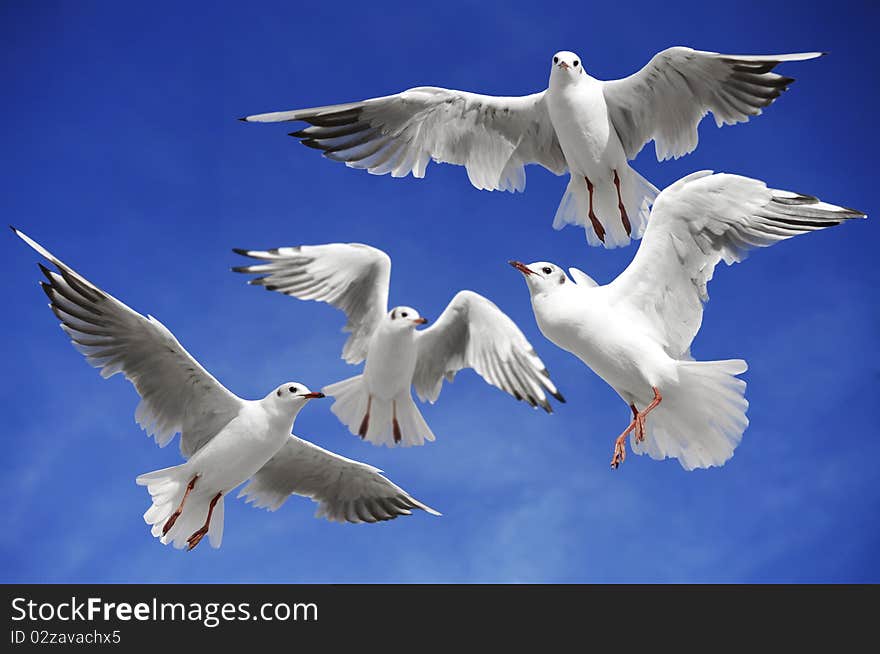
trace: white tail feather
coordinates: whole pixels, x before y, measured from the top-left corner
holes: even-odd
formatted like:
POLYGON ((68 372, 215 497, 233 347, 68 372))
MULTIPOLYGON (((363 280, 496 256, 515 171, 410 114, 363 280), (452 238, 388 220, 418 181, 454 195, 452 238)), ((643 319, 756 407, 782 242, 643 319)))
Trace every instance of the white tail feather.
MULTIPOLYGON (((197 482, 187 498, 182 512, 167 534, 162 534, 163 527, 181 501, 192 475, 187 464, 184 464, 140 475, 136 480, 136 484, 146 486, 152 500, 152 505, 143 516, 146 523, 151 525, 151 534, 165 544, 172 543, 175 548, 180 549, 186 546, 188 537, 202 527, 207 517, 211 499, 217 493, 199 489, 197 482)), ((224 517, 224 497, 221 497, 214 509, 208 534, 208 538, 212 547, 219 548, 222 540, 224 517)))
POLYGON ((593 199, 593 211, 605 231, 604 244, 598 237, 589 218, 589 194, 585 178, 580 175, 571 175, 567 187, 554 218, 553 227, 558 230, 568 224, 578 225, 584 227, 588 243, 593 246, 603 246, 609 249, 628 245, 631 239, 640 239, 646 227, 651 205, 658 194, 659 190, 629 166, 618 171, 622 198, 630 224, 632 234, 628 235, 622 221, 618 205, 617 191, 613 181, 613 172, 607 180, 594 180, 593 199))
POLYGON ((684 469, 689 470, 722 465, 732 457, 749 422, 745 414, 749 403, 744 397, 746 382, 736 376, 748 370, 744 360, 705 361, 678 361, 679 385, 664 389, 662 402, 646 419, 647 432, 645 441, 639 443, 631 436, 632 450, 638 454, 646 453, 654 459, 677 458, 684 469))
POLYGON ((434 436, 414 402, 408 390, 393 400, 386 400, 373 396, 371 399, 362 374, 327 386, 321 391, 335 399, 331 410, 349 430, 353 434, 358 436, 369 406, 369 418, 364 439, 376 445, 397 446, 407 447, 423 445, 425 441, 435 441, 434 436), (401 440, 396 441, 393 424, 395 412, 401 440))

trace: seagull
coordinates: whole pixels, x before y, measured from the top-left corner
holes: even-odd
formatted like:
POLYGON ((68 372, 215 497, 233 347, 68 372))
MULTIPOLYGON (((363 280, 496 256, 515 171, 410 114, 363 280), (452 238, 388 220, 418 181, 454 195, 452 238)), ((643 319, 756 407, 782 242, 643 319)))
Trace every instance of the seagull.
POLYGON ((322 150, 325 157, 376 174, 423 177, 429 160, 465 166, 470 183, 478 189, 520 191, 525 189, 525 164, 538 164, 558 175, 569 172, 570 178, 552 224, 557 230, 570 223, 584 227, 588 244, 614 248, 641 237, 657 189, 628 165, 648 141, 654 140, 658 160, 678 158, 697 148, 699 122, 711 110, 718 126, 746 122, 773 102, 795 80, 771 72, 779 63, 814 59, 824 52, 771 55, 730 55, 673 46, 655 55, 641 71, 620 80, 600 81, 586 72, 582 58, 571 51, 558 51, 552 59, 547 90, 522 97, 498 97, 436 87, 415 87, 399 93, 350 103, 253 115, 239 119, 246 122, 305 122, 311 126, 290 133, 308 147, 322 150))
POLYGON ((48 281, 40 283, 51 302, 50 307, 75 346, 105 379, 121 372, 135 387, 141 398, 135 417, 140 426, 163 448, 179 433, 184 464, 140 475, 135 482, 148 488, 153 503, 143 516, 160 542, 191 550, 207 535, 212 546, 219 548, 223 537, 224 496, 244 482, 250 480, 237 496, 256 506, 275 511, 293 494, 309 497, 319 504, 316 516, 333 521, 359 523, 392 519, 418 508, 433 515, 441 514, 415 499, 379 473, 379 469, 335 454, 291 434, 296 416, 310 400, 325 397, 299 382, 285 382, 258 400, 244 400, 226 389, 184 349, 170 331, 155 318, 141 315, 88 281, 22 232, 13 228, 16 234, 57 268, 58 273, 38 264, 48 281))
POLYGON ((348 319, 344 331, 352 332, 343 349, 342 358, 351 365, 366 361, 363 373, 321 389, 336 400, 330 409, 352 433, 376 445, 401 446, 421 445, 436 439, 411 397, 412 385, 421 401, 437 401, 444 377, 451 382, 459 370, 472 367, 488 383, 551 414, 547 393, 564 402, 541 360, 514 322, 487 298, 468 290, 458 292, 433 326, 417 332, 417 328, 429 322, 410 306, 400 306, 387 310, 391 261, 386 252, 358 242, 276 248, 268 251, 233 249, 236 253, 259 260, 258 264, 232 268, 236 272, 262 275, 247 282, 297 298, 325 302, 344 311, 348 319))
POLYGON ((741 176, 700 171, 684 177, 661 192, 655 202, 642 243, 629 266, 611 283, 600 286, 580 269, 569 268, 570 278, 556 264, 509 262, 525 277, 539 330, 556 345, 578 357, 616 391, 633 412, 631 422, 615 441, 611 467, 615 468, 626 459, 625 438, 632 433, 631 447, 638 455, 647 452, 653 459, 676 458, 686 470, 723 465, 732 455, 747 426, 745 384, 738 376, 748 369, 745 360, 693 361, 689 348, 701 324, 703 305, 708 299, 707 285, 719 260, 731 265, 742 260, 751 248, 765 247, 797 235, 826 228, 850 219, 866 217, 861 212, 820 202, 817 198, 768 188, 763 182, 741 176))

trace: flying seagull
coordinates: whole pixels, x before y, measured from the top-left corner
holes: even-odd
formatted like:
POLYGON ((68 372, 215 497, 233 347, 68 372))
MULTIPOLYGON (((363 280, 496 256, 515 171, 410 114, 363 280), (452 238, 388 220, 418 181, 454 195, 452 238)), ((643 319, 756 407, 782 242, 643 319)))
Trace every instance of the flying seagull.
POLYGON ((836 225, 845 220, 865 217, 864 213, 820 202, 817 198, 768 188, 763 182, 739 176, 701 171, 682 178, 660 193, 655 203, 642 243, 630 265, 612 282, 602 287, 580 270, 569 268, 570 278, 556 264, 509 262, 525 276, 538 326, 547 339, 578 357, 616 391, 632 410, 632 421, 616 440, 611 467, 616 467, 626 458, 625 441, 630 433, 632 451, 659 459, 674 457, 687 470, 723 465, 731 456, 749 422, 746 417, 745 382, 736 377, 748 369, 745 360, 693 361, 689 348, 700 327, 708 283, 719 260, 731 265, 742 260, 750 248, 765 247, 794 236, 836 225))
POLYGON ((564 402, 535 351, 512 320, 488 299, 472 291, 459 291, 433 326, 417 332, 416 328, 429 322, 414 309, 403 305, 387 310, 391 265, 387 253, 367 245, 334 243, 281 248, 264 251, 234 249, 236 253, 259 260, 258 264, 232 268, 236 272, 261 274, 248 282, 298 298, 326 302, 344 311, 349 319, 344 330, 352 333, 343 347, 342 359, 354 365, 366 360, 363 373, 321 389, 336 400, 331 409, 352 433, 376 445, 401 446, 421 445, 436 439, 411 397, 411 385, 422 401, 437 401, 444 377, 451 382, 459 370, 472 367, 485 381, 520 399, 551 413, 547 393, 564 402))
POLYGON ((435 87, 417 87, 392 95, 343 104, 246 116, 240 120, 248 122, 303 121, 311 126, 291 133, 309 147, 322 150, 325 157, 376 174, 423 177, 429 161, 464 165, 471 183, 478 189, 518 191, 525 189, 525 164, 538 164, 559 175, 569 171, 569 183, 555 215, 553 226, 558 229, 569 223, 584 226, 589 244, 616 248, 642 236, 651 203, 659 190, 628 165, 649 140, 654 140, 658 160, 681 157, 697 148, 699 122, 711 110, 718 126, 745 122, 771 103, 795 80, 771 72, 779 63, 812 59, 824 54, 816 52, 775 55, 728 55, 673 46, 655 55, 644 68, 626 78, 610 81, 596 80, 585 71, 583 60, 575 52, 559 51, 552 58, 548 90, 521 97, 499 97, 435 87))
POLYGON ((213 548, 221 546, 225 495, 245 481, 250 480, 238 495, 256 506, 275 511, 293 494, 309 497, 319 504, 317 515, 332 521, 360 523, 392 519, 416 509, 440 515, 385 478, 377 468, 340 456, 290 434, 297 414, 312 399, 325 397, 298 382, 283 383, 260 400, 245 400, 228 391, 183 348, 170 331, 155 318, 141 315, 85 279, 23 233, 13 228, 16 234, 57 268, 57 273, 39 264, 48 281, 40 283, 51 302, 50 307, 77 349, 106 378, 121 372, 135 387, 141 398, 134 418, 162 448, 179 432, 181 453, 187 460, 184 464, 140 475, 136 482, 147 487, 153 502, 143 517, 162 543, 192 549, 207 535, 213 548))

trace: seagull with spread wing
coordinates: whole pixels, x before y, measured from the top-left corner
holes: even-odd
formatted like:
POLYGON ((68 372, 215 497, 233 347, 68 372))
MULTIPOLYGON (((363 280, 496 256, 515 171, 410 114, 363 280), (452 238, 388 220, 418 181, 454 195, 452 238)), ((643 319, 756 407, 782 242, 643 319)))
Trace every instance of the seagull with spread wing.
POLYGON ((23 233, 14 229, 15 233, 57 268, 57 273, 39 264, 48 281, 40 283, 51 302, 50 307, 77 349, 106 378, 121 372, 135 387, 141 398, 135 417, 140 426, 163 448, 179 432, 181 454, 188 459, 184 464, 140 475, 136 482, 147 487, 153 502, 143 517, 163 544, 192 549, 207 535, 212 546, 220 547, 223 531, 225 494, 250 479, 238 495, 249 503, 275 511, 293 494, 309 497, 319 504, 317 515, 333 521, 359 523, 393 519, 417 509, 440 515, 385 478, 377 468, 340 456, 290 434, 297 414, 311 399, 325 397, 296 381, 280 385, 260 400, 245 400, 228 391, 183 348, 170 331, 154 317, 141 315, 85 279, 23 233))
POLYGON ((771 72, 779 63, 819 58, 819 52, 775 55, 728 55, 673 46, 655 55, 644 68, 626 78, 610 81, 597 80, 585 72, 583 60, 573 52, 561 51, 553 55, 548 90, 521 97, 497 97, 435 87, 415 87, 397 94, 350 103, 254 115, 240 119, 247 122, 303 121, 311 126, 291 133, 309 147, 322 150, 325 157, 376 174, 423 177, 429 160, 465 166, 470 182, 478 189, 520 191, 525 188, 525 164, 538 164, 558 175, 568 171, 571 177, 552 224, 558 229, 569 223, 584 226, 589 244, 617 248, 641 237, 657 189, 628 165, 649 140, 654 140, 658 160, 682 156, 697 148, 699 122, 711 110, 718 126, 745 122, 773 102, 795 80, 771 72))
POLYGON ((487 298, 468 290, 458 292, 432 327, 416 331, 428 321, 410 306, 400 306, 387 310, 391 265, 388 254, 369 245, 336 243, 279 248, 266 251, 234 249, 236 253, 256 259, 261 263, 233 268, 235 272, 260 274, 248 282, 301 299, 325 302, 344 311, 348 319, 345 331, 352 333, 343 347, 342 359, 354 365, 366 360, 363 373, 323 388, 323 392, 336 399, 331 409, 352 433, 376 445, 405 446, 421 445, 435 438, 411 396, 412 385, 422 401, 437 401, 444 377, 451 382, 459 370, 472 367, 484 380, 517 398, 551 413, 548 394, 564 402, 541 360, 514 322, 487 298))
POLYGON ((723 465, 732 455, 747 425, 744 381, 736 377, 748 369, 744 360, 693 361, 689 348, 700 326, 709 282, 719 261, 731 264, 741 261, 752 248, 768 246, 797 235, 826 228, 865 215, 860 212, 824 203, 813 197, 768 188, 763 182, 740 176, 703 171, 686 176, 658 194, 642 243, 630 265, 612 282, 602 287, 580 270, 569 268, 570 277, 554 264, 509 262, 525 276, 538 326, 547 339, 578 357, 616 391, 632 411, 632 421, 616 440, 612 462, 615 468, 626 458, 625 439, 632 433, 631 447, 635 453, 647 453, 655 460, 673 456, 687 470, 723 465))

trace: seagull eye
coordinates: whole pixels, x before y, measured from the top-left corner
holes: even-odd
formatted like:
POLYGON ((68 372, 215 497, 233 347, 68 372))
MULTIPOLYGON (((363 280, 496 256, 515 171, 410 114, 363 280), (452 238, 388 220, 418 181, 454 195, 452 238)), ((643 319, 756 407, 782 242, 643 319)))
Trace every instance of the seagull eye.
POLYGON ((295 393, 297 391, 296 387, 290 387, 289 390, 290 393, 295 393))
POLYGON ((406 318, 408 316, 407 312, 403 312, 402 314, 401 312, 401 317, 406 318))
POLYGON ((553 61, 554 64, 558 64, 559 59, 558 56, 554 56, 553 61))
POLYGON ((546 267, 546 266, 542 268, 542 272, 549 275, 552 271, 553 270, 549 267, 546 267))
POLYGON ((577 67, 579 65, 579 61, 577 60, 576 59, 573 63, 574 67, 577 67))

